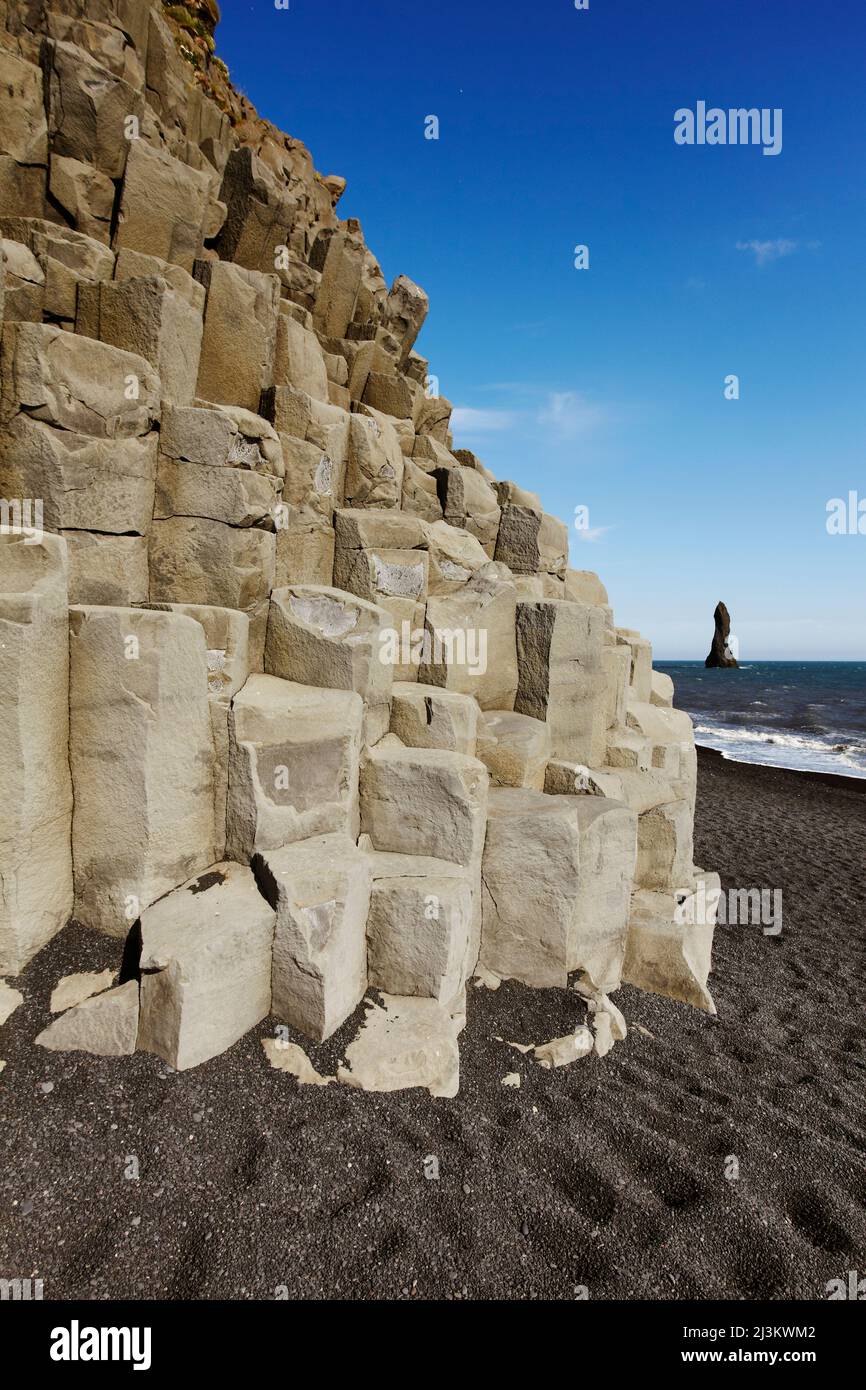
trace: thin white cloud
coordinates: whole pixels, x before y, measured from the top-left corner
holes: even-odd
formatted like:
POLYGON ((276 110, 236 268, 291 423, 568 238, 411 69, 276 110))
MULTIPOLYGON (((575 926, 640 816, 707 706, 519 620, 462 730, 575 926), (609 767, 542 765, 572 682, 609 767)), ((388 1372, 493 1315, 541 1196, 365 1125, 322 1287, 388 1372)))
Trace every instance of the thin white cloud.
POLYGON ((602 526, 583 530, 577 530, 576 534, 581 542, 586 543, 594 543, 601 539, 604 535, 613 528, 610 526, 602 526))
POLYGON ((503 431, 511 428, 515 422, 512 412, 492 409, 479 409, 467 407, 456 407, 451 414, 451 426, 454 431, 469 434, 484 434, 503 431))
POLYGON ((759 241, 754 239, 746 242, 737 242, 736 250, 754 253, 756 265, 761 267, 771 262, 794 253, 798 247, 798 242, 790 239, 779 238, 770 240, 759 241))
POLYGON ((605 419, 605 413, 603 409, 586 400, 585 396, 573 391, 549 393, 546 403, 538 413, 538 423, 549 429, 560 439, 573 438, 592 429, 605 419))

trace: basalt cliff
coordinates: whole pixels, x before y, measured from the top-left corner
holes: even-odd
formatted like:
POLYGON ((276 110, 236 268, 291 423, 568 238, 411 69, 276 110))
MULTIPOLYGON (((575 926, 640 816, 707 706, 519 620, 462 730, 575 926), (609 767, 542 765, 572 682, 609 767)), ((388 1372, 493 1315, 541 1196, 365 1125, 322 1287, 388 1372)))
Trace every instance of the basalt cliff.
POLYGON ((143 1048, 177 1069, 200 1065, 270 1016, 272 1062, 303 1071, 302 1039, 327 1039, 370 997, 368 1020, 348 1050, 338 1080, 379 1089, 418 1084, 453 1095, 468 985, 515 979, 534 987, 576 986, 590 1003, 595 1029, 558 1052, 604 1051, 623 1026, 611 995, 624 981, 706 1009, 713 923, 682 909, 718 881, 692 863, 696 760, 692 728, 638 632, 616 626, 601 580, 568 567, 568 528, 517 482, 500 481, 451 435, 451 402, 433 393, 428 363, 413 347, 429 306, 424 291, 402 274, 389 287, 357 221, 337 212, 346 181, 317 173, 305 147, 257 115, 214 54, 215 2, 150 7, 141 0, 0 0, 0 229, 3 283, 0 420, 0 972, 13 977, 71 919, 116 939, 120 982, 71 1004, 38 1038, 44 1046, 120 1054, 143 1048))

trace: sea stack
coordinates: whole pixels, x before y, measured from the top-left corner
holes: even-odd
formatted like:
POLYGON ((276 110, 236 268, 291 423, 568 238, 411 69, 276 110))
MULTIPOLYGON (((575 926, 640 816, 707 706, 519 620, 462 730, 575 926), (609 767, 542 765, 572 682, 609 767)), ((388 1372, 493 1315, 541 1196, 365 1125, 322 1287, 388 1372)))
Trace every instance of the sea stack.
POLYGON ((717 605, 714 614, 714 622, 715 628, 711 648, 705 662, 705 668, 738 668, 738 661, 730 649, 729 640, 731 622, 729 613, 724 603, 720 601, 717 605))

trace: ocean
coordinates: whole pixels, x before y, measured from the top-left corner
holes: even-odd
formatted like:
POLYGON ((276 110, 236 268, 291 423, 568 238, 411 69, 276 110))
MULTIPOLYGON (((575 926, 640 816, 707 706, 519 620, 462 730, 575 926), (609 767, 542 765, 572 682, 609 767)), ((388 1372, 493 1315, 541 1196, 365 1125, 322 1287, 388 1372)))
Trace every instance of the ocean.
POLYGON ((696 743, 715 749, 732 760, 866 778, 866 662, 747 662, 737 669, 706 669, 703 662, 654 662, 655 668, 670 674, 675 686, 674 704, 693 716, 696 743))

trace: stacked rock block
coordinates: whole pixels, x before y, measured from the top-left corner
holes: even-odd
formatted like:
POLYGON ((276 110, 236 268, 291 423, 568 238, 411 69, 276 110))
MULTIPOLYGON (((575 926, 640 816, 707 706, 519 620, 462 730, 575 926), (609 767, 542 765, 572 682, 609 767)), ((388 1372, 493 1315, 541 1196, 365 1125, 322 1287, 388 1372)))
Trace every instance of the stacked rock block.
POLYGON ((706 986, 713 926, 680 925, 678 907, 698 887, 692 845, 696 761, 691 727, 638 633, 617 628, 598 577, 568 569, 568 530, 516 483, 498 482, 471 451, 454 448, 450 402, 432 393, 427 362, 413 347, 428 310, 426 294, 403 275, 389 288, 356 220, 337 216, 344 180, 318 175, 305 148, 259 117, 212 55, 216 3, 148 8, 141 0, 5 0, 0 6, 0 222, 3 316, 0 346, 0 646, 0 970, 16 973, 69 919, 140 944, 138 1044, 181 1068, 202 1062, 268 1015, 320 1040, 344 1023, 370 986, 458 1029, 466 983, 476 968, 538 986, 562 985, 574 971, 605 993, 625 980, 712 1008, 706 986))

